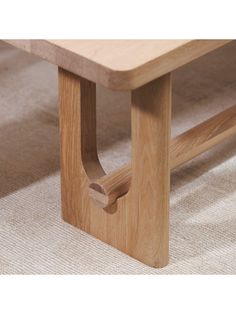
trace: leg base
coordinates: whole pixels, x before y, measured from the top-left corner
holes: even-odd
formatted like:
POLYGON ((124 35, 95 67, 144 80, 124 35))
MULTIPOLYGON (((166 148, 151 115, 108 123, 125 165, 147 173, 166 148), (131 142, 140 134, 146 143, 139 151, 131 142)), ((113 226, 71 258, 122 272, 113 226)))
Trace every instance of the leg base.
POLYGON ((96 88, 95 84, 59 68, 60 116, 61 156, 62 215, 64 220, 146 264, 155 267, 164 267, 168 262, 169 187, 170 175, 169 163, 171 95, 171 77, 167 75, 144 86, 132 92, 132 177, 130 190, 127 194, 117 200, 115 204, 104 210, 98 207, 89 196, 89 185, 91 181, 102 176, 104 172, 98 160, 96 146, 96 103, 95 96, 96 88))

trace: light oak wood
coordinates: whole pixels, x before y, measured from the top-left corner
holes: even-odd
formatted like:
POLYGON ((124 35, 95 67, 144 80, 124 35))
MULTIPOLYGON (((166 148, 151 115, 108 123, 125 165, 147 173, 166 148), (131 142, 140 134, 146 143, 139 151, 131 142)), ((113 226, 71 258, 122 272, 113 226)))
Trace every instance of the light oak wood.
POLYGON ((180 135, 174 139, 171 148, 171 152, 173 157, 171 163, 171 168, 174 168, 180 165, 206 151, 218 144, 228 137, 236 133, 236 106, 234 106, 216 115, 204 122, 184 133, 180 135))
POLYGON ((159 77, 172 71, 185 64, 230 42, 230 40, 7 40, 7 42, 19 48, 36 55, 69 71, 96 83, 104 85, 105 87, 117 90, 132 90, 141 86, 159 77))
POLYGON ((157 267, 163 267, 168 263, 169 241, 169 204, 170 182, 170 166, 169 162, 170 144, 171 122, 171 75, 168 74, 156 80, 155 80, 132 92, 131 115, 132 158, 131 169, 132 167, 132 176, 130 190, 127 196, 127 200, 126 204, 127 210, 128 233, 127 238, 129 239, 128 246, 132 256, 144 261, 148 264, 157 267))
POLYGON ((85 207, 81 207, 80 210, 76 210, 84 201, 82 190, 87 188, 87 183, 82 172, 86 171, 91 179, 96 179, 105 174, 98 160, 96 144, 96 85, 82 78, 78 78, 72 74, 59 68, 59 83, 60 123, 61 147, 61 187, 62 209, 62 215, 64 219, 74 225, 86 218, 88 214, 85 207), (83 102, 83 106, 79 105, 83 102))
POLYGON ((230 42, 230 40, 139 40, 135 41, 125 40, 27 40, 19 41, 10 39, 9 43, 58 65, 59 69, 60 132, 61 140, 61 169, 62 217, 68 222, 150 266, 159 267, 166 266, 168 259, 170 170, 200 154, 236 132, 236 106, 210 119, 170 141, 171 117, 171 72, 185 64, 230 42), (131 90, 132 163, 121 168, 110 174, 106 175, 98 159, 96 144, 96 83, 115 90, 131 90))
MULTIPOLYGON (((228 137, 236 133, 236 105, 224 111, 178 136, 171 141, 170 154, 170 160, 171 169, 173 169, 197 156, 202 153, 208 150, 228 137)), ((130 186, 132 174, 131 164, 127 164, 116 170, 90 183, 90 194, 94 201, 98 203, 100 207, 105 208, 115 203, 118 198, 128 192, 130 186)))
POLYGON ((90 183, 89 190, 90 195, 96 204, 102 208, 105 208, 115 203, 118 198, 127 193, 130 187, 132 171, 131 168, 131 164, 127 164, 115 170, 110 173, 105 175, 90 183))
POLYGON ((133 178, 129 193, 120 199, 113 205, 104 210, 97 206, 89 196, 89 185, 92 177, 100 176, 103 171, 97 158, 95 139, 95 88, 93 84, 64 70, 60 69, 59 74, 60 102, 61 163, 62 206, 63 218, 70 223, 139 260, 149 265, 157 267, 165 266, 168 261, 168 220, 169 198, 169 140, 170 136, 171 84, 170 74, 148 84, 143 87, 132 92, 132 137, 133 153, 132 164, 133 178), (87 133, 86 128, 93 125, 87 133))

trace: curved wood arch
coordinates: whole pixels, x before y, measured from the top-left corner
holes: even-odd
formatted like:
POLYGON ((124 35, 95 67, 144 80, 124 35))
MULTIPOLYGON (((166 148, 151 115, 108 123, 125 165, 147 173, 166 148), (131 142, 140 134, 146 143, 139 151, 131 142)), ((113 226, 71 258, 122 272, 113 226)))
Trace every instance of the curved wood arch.
POLYGON ((169 189, 170 174, 169 163, 171 94, 171 79, 169 74, 131 92, 132 96, 132 116, 131 120, 132 130, 132 178, 129 192, 104 210, 95 204, 89 193, 89 186, 91 180, 95 180, 104 175, 104 171, 98 159, 96 143, 96 88, 95 84, 59 68, 60 116, 61 148, 61 178, 62 200, 62 213, 64 220, 70 223, 139 260, 156 267, 164 267, 168 261, 169 189))

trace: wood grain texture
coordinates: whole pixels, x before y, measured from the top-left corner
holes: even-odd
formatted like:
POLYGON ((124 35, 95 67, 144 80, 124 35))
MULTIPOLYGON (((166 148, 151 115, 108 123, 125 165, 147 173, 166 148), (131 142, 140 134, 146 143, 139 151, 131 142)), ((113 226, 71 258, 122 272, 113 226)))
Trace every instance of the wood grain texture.
POLYGON ((171 75, 168 74, 132 92, 131 117, 132 157, 132 175, 130 191, 129 190, 126 206, 132 209, 127 212, 127 219, 129 227, 127 231, 129 240, 128 245, 130 253, 140 260, 144 258, 147 264, 157 267, 163 267, 168 263, 169 241, 169 208, 170 174, 169 155, 170 145, 171 119, 171 75))
POLYGON ((176 69, 181 66, 205 54, 230 42, 230 40, 7 40, 7 42, 19 48, 36 55, 69 71, 96 83, 101 84, 108 88, 118 90, 132 90, 176 69))
POLYGON ((81 172, 86 170, 91 179, 95 179, 105 174, 99 162, 97 154, 96 135, 96 85, 82 78, 78 78, 72 74, 59 68, 59 95, 60 111, 59 109, 60 123, 61 151, 61 187, 62 209, 62 214, 64 219, 74 225, 77 225, 77 222, 87 218, 88 212, 82 208, 80 211, 75 210, 79 204, 84 201, 83 194, 79 193, 79 189, 85 188, 87 182, 81 172), (79 106, 82 101, 83 106, 79 106))
MULTIPOLYGON (((168 261, 168 217, 169 195, 169 151, 171 95, 170 91, 171 87, 170 74, 148 84, 132 93, 132 128, 133 158, 132 169, 134 174, 129 193, 117 201, 114 205, 109 207, 106 211, 97 206, 91 199, 89 195, 89 189, 91 170, 88 166, 92 159, 93 169, 102 170, 96 156, 95 141, 88 150, 89 138, 85 142, 82 138, 86 127, 90 122, 94 123, 93 117, 91 122, 91 110, 94 116, 94 96, 85 96, 89 93, 94 93, 94 86, 78 77, 62 69, 59 71, 60 103, 61 157, 62 210, 64 219, 70 223, 139 260, 151 266, 160 267, 165 266, 168 261)), ((91 128, 89 135, 94 140, 94 128, 91 128)))
MULTIPOLYGON (((173 169, 188 161, 218 144, 228 137, 236 133, 236 105, 220 113, 204 122, 181 134, 171 141, 170 154, 170 163, 171 169, 173 169)), ((131 164, 127 164, 116 170, 90 183, 90 192, 92 198, 101 200, 99 203, 102 208, 112 205, 121 196, 128 192, 130 186, 132 173, 131 164), (96 190, 96 193, 92 190, 96 190)))

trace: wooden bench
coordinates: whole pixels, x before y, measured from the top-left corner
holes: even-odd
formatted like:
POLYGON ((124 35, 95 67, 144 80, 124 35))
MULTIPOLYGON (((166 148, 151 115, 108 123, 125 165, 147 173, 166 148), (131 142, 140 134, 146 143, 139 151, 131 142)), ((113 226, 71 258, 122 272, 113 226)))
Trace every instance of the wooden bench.
POLYGON ((168 263, 170 170, 205 151, 236 132, 236 107, 232 107, 173 139, 170 138, 171 122, 171 72, 176 69, 228 43, 228 40, 112 40, 7 40, 11 44, 59 66, 59 92, 60 114, 62 215, 64 220, 141 261, 155 267, 163 267, 168 263), (130 90, 131 96, 132 163, 108 174, 105 173, 98 159, 96 143, 96 83, 114 90, 130 90))

